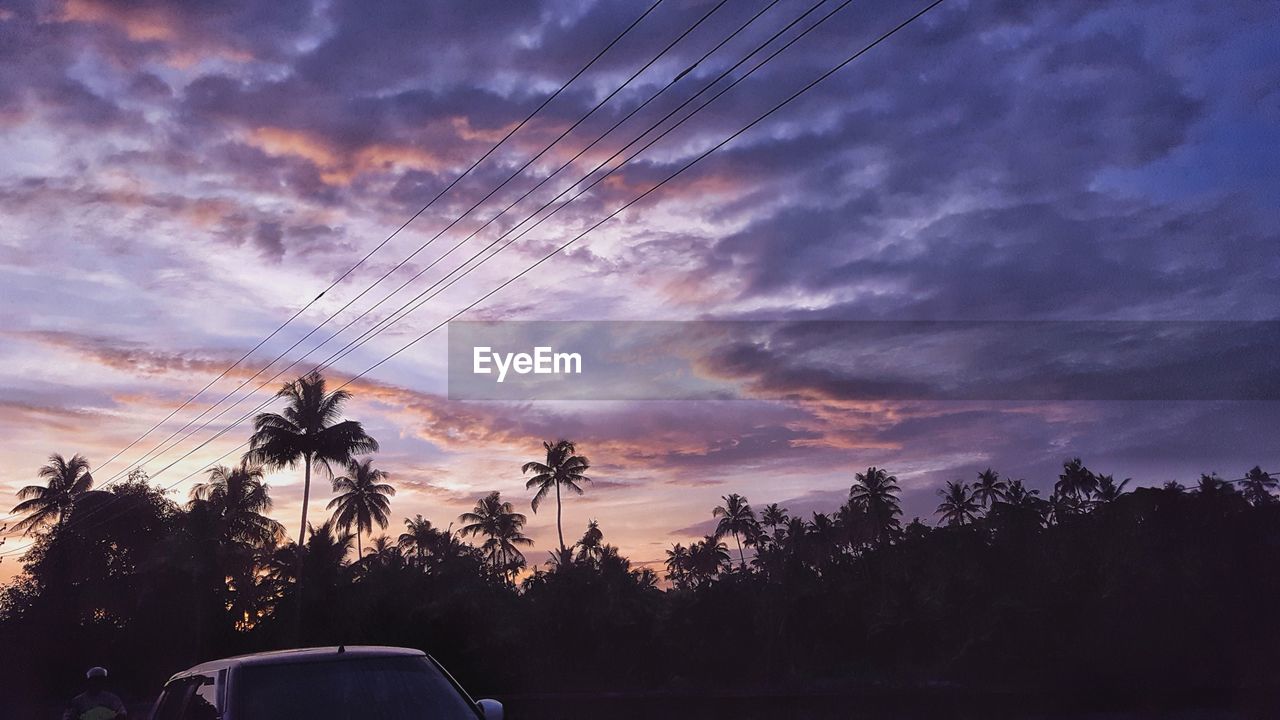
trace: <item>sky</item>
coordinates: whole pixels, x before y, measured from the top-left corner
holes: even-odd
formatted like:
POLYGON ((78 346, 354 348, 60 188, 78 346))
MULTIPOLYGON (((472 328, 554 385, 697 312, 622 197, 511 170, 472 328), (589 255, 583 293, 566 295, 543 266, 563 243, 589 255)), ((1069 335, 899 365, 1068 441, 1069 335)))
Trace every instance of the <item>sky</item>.
MULTIPOLYGON (((530 512, 520 464, 539 457, 542 441, 569 437, 591 461, 593 483, 565 503, 565 535, 576 538, 590 518, 635 562, 659 561, 671 543, 695 540, 711 528, 711 509, 730 491, 804 515, 837 508, 858 470, 883 465, 901 480, 905 516, 932 520, 939 486, 990 467, 1048 493, 1064 459, 1080 455, 1090 467, 1143 485, 1280 466, 1275 384, 1259 385, 1259 399, 1126 395, 1121 386, 1171 363, 1164 352, 1129 353, 1114 397, 1065 398, 1051 393, 953 398, 893 391, 902 373, 935 376, 950 357, 927 339, 868 347, 836 329, 870 321, 1196 321, 1201 329, 1175 365, 1191 385, 1238 376, 1237 358, 1260 354, 1249 338, 1214 344, 1225 322, 1280 320, 1280 44, 1280 8, 1257 0, 1086 3, 1045 0, 948 1, 463 315, 462 320, 732 320, 758 329, 751 344, 709 342, 693 368, 737 389, 735 401, 450 401, 444 331, 360 374, 661 181, 913 13, 913 3, 851 2, 650 146, 661 125, 604 169, 632 159, 531 230, 519 223, 617 151, 690 97, 690 111, 838 5, 825 3, 718 84, 696 94, 807 9, 814 0, 666 0, 408 226, 209 389, 110 464, 106 463, 314 298, 492 148, 650 6, 634 2, 418 2, 9 0, 0 7, 0 497, 13 497, 51 453, 87 455, 101 485, 146 455, 145 470, 179 502, 210 463, 235 461, 249 426, 235 424, 289 379, 325 359, 494 240, 516 238, 507 248, 325 370, 334 385, 351 379, 348 413, 382 443, 376 462, 396 485, 391 535, 417 513, 444 527, 493 489, 529 514, 530 563, 542 563, 555 542, 554 511, 530 512), (187 439, 182 426, 210 407, 193 429, 240 398, 248 398, 187 439), (658 96, 580 156, 578 152, 660 90, 658 96)), ((1062 365, 993 338, 970 348, 956 374, 1005 360, 1023 388, 1057 387, 1062 365)), ((276 516, 295 534, 302 493, 297 470, 270 474, 276 516)), ((321 521, 328 488, 320 481, 311 519, 321 521)), ((19 570, 12 556, 0 563, 0 578, 19 570)))

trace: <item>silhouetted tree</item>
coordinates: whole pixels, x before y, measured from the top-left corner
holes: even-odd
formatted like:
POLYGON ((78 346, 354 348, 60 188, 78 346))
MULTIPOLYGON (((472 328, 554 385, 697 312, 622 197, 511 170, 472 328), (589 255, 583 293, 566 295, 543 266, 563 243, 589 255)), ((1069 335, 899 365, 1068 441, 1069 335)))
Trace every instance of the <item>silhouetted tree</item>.
POLYGON ((973 487, 973 498, 986 508, 990 508, 994 502, 1003 500, 1009 484, 1001 478, 999 474, 990 468, 978 473, 976 482, 973 487))
POLYGON ((851 507, 866 514, 871 523, 874 537, 877 542, 882 542, 900 529, 899 517, 902 513, 898 497, 900 490, 896 476, 891 475, 883 469, 872 466, 864 473, 855 473, 855 481, 850 490, 848 502, 851 507))
POLYGON ((980 505, 974 498, 968 485, 959 481, 947 481, 945 489, 938 491, 938 495, 943 498, 937 509, 936 513, 941 516, 943 522, 950 526, 962 526, 973 522, 980 511, 980 505))
POLYGON ((464 523, 459 532, 463 537, 481 535, 488 537, 481 548, 487 557, 494 571, 503 577, 511 579, 524 567, 525 559, 517 546, 533 545, 533 541, 523 535, 522 530, 527 518, 523 514, 517 513, 511 503, 502 501, 499 492, 494 491, 477 502, 472 511, 460 515, 459 520, 464 523))
POLYGON ((531 461, 522 465, 522 473, 536 473, 526 482, 526 489, 537 489, 531 503, 532 510, 536 513, 543 498, 554 488, 557 506, 557 529, 560 549, 562 553, 566 550, 562 527, 562 510, 561 487, 566 488, 580 495, 584 492, 582 483, 591 481, 584 473, 589 469, 589 460, 584 456, 577 455, 575 445, 567 440, 560 440, 553 444, 548 442, 543 443, 546 455, 545 462, 531 461))
POLYGON ((47 484, 25 486, 17 492, 20 502, 10 511, 15 514, 27 514, 25 518, 14 525, 14 530, 26 534, 54 522, 61 524, 71 511, 80 496, 91 490, 94 481, 89 469, 89 461, 77 453, 69 460, 56 453, 49 456, 49 463, 41 467, 36 475, 47 484))
POLYGON ((1096 489, 1097 485, 1097 478, 1088 468, 1084 466, 1080 458, 1074 458, 1064 462, 1063 469, 1055 486, 1055 491, 1081 504, 1088 500, 1096 489))
POLYGON ((1243 479, 1239 481, 1244 489, 1244 495, 1254 506, 1274 502, 1275 498, 1274 492, 1280 488, 1280 479, 1274 477, 1269 473, 1262 470, 1260 466, 1255 466, 1245 474, 1243 479))
POLYGON ((318 372, 314 372, 284 385, 276 396, 287 400, 283 413, 261 413, 256 416, 247 457, 254 462, 277 468, 294 467, 301 461, 304 466, 304 480, 301 527, 297 541, 305 545, 312 464, 321 466, 332 477, 331 463, 346 464, 356 455, 378 451, 378 442, 367 435, 359 421, 340 420, 343 405, 352 397, 348 391, 340 390, 325 394, 325 379, 318 372))
POLYGON ((395 495, 395 488, 384 481, 389 479, 389 473, 373 468, 371 457, 363 460, 352 459, 347 462, 347 474, 333 479, 332 484, 333 492, 340 493, 329 502, 327 509, 335 510, 331 519, 339 527, 349 531, 354 524, 356 531, 357 558, 363 558, 361 535, 365 532, 371 532, 374 525, 384 529, 388 526, 390 508, 389 497, 395 495))
POLYGON ((598 562, 601 558, 604 546, 603 541, 603 534, 596 520, 592 519, 582 537, 574 546, 578 549, 577 562, 587 563, 598 562))
POLYGON ((1096 485, 1093 502, 1096 504, 1105 504, 1113 502, 1119 498, 1124 492, 1125 488, 1132 479, 1127 478, 1117 484, 1113 476, 1101 474, 1097 476, 1096 485))
POLYGON ((740 556, 741 568, 746 569, 746 563, 741 540, 742 536, 753 533, 758 523, 753 510, 745 498, 737 493, 733 493, 722 497, 724 504, 713 508, 713 518, 719 518, 714 535, 718 539, 730 534, 734 536, 740 556))

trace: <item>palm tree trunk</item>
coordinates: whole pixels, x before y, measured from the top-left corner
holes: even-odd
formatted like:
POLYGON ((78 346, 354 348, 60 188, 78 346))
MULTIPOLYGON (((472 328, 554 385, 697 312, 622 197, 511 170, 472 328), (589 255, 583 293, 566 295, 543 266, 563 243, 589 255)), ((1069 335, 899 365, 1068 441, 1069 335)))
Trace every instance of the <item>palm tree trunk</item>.
POLYGON ((363 559, 361 540, 361 533, 359 527, 356 535, 357 545, 357 562, 363 559))
POLYGON ((308 510, 311 469, 311 457, 308 453, 304 460, 304 495, 302 504, 301 525, 298 542, 300 548, 305 546, 306 540, 307 516, 308 510))
POLYGON ((745 558, 739 534, 736 531, 734 534, 737 545, 739 550, 741 567, 745 570, 745 558))
POLYGON ((562 509, 560 489, 560 485, 557 481, 555 484, 556 489, 557 509, 557 527, 561 554, 563 555, 566 548, 564 541, 561 521, 562 509))
POLYGON ((312 459, 310 453, 304 456, 304 494, 302 508, 301 526, 297 548, 297 567, 295 575, 295 593, 297 605, 294 627, 294 636, 295 643, 300 642, 303 610, 303 591, 304 559, 306 538, 307 516, 312 459))

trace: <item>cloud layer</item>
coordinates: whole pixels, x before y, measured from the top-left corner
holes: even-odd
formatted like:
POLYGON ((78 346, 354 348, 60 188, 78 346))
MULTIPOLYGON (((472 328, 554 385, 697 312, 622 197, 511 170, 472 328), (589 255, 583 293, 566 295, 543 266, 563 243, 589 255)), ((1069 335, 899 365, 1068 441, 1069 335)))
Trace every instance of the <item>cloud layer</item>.
MULTIPOLYGON (((1280 160, 1280 16, 1269 4, 1238 0, 1097 5, 1046 0, 976 3, 952 0, 467 315, 495 319, 764 319, 805 328, 810 320, 1275 320, 1280 310, 1280 212, 1274 204, 1280 160)), ((102 463, 278 326, 448 185, 644 11, 639 4, 600 2, 343 3, 21 0, 0 10, 0 334, 4 494, 29 481, 48 452, 83 452, 102 463)), ((851 371, 841 338, 779 334, 754 354, 725 349, 705 371, 769 394, 743 403, 458 404, 445 401, 442 337, 422 342, 357 383, 353 411, 385 444, 382 462, 402 486, 395 516, 422 513, 444 524, 486 489, 522 495, 518 466, 551 437, 573 437, 594 460, 599 485, 569 513, 572 529, 597 516, 612 540, 643 561, 697 523, 725 491, 815 510, 837 502, 858 467, 889 464, 904 480, 908 513, 931 515, 936 484, 991 466, 1043 488, 1070 454, 1145 483, 1275 463, 1273 404, 1205 402, 949 402, 860 398, 834 391, 851 371)), ((159 430, 162 438, 281 353, 295 360, 421 270, 421 277, 301 363, 315 364, 452 269, 566 188, 689 97, 688 113, 728 81, 695 95, 754 48, 812 4, 782 0, 521 203, 511 204, 727 37, 767 3, 727 3, 522 172, 512 175, 714 6, 702 0, 666 0, 467 177, 223 381, 159 430), (411 254, 509 177, 504 187, 420 252, 411 254), (406 264, 366 296, 356 295, 407 257, 406 264), (310 338, 299 339, 351 300, 353 304, 310 338)), ((648 188, 906 16, 900 3, 851 4, 489 262, 335 365, 335 378, 357 374, 648 188)), ((192 473, 244 439, 236 429, 164 474, 192 473)), ((295 511, 297 480, 285 472, 273 479, 283 516, 295 511)), ((1207 355, 1194 364, 1204 378, 1232 372, 1230 359, 1207 355)), ((989 349, 1039 382, 1019 348, 989 349)), ((231 419, 259 403, 277 382, 226 416, 231 419)), ((547 517, 536 517, 533 537, 550 538, 547 517)))

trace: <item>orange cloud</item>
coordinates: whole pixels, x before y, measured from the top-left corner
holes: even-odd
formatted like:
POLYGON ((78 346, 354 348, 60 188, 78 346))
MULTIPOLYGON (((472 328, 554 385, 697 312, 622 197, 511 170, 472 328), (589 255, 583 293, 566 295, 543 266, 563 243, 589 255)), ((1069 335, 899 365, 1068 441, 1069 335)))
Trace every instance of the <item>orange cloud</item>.
POLYGON ((256 128, 248 133, 247 142, 270 155, 278 157, 289 156, 300 158, 310 162, 320 169, 322 179, 329 184, 347 184, 364 173, 393 171, 398 168, 425 170, 435 172, 446 168, 447 164, 442 156, 413 145, 386 143, 374 143, 352 150, 341 149, 317 133, 267 126, 256 128))

